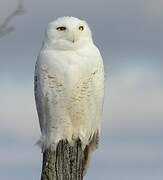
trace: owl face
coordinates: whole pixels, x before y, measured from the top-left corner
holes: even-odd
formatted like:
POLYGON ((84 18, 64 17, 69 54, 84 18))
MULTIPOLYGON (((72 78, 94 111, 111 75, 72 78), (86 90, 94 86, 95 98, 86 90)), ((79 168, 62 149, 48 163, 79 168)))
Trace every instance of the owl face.
POLYGON ((76 18, 72 17, 62 17, 53 22, 49 24, 47 31, 47 38, 50 43, 52 43, 55 48, 63 49, 68 48, 66 49, 77 48, 86 45, 92 41, 91 31, 90 30, 86 22, 76 18))

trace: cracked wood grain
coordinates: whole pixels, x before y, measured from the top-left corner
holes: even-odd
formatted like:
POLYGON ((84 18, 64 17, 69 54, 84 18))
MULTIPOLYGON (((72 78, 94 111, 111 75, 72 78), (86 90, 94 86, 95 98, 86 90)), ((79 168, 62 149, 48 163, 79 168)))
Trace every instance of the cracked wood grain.
POLYGON ((52 151, 51 148, 48 149, 44 151, 43 156, 43 162, 42 169, 41 180, 83 180, 83 176, 84 166, 85 160, 84 153, 81 147, 81 143, 80 140, 77 140, 74 145, 75 146, 70 146, 68 142, 63 140, 58 143, 58 145, 56 151, 52 151))

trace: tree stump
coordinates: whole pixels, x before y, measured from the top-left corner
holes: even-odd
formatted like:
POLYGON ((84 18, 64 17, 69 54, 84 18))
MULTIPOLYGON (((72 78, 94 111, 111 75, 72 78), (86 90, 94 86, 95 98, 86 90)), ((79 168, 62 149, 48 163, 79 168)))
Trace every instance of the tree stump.
POLYGON ((52 151, 51 148, 48 149, 44 151, 43 156, 42 172, 41 176, 41 180, 83 180, 84 161, 85 161, 84 153, 81 147, 81 141, 79 140, 76 141, 74 145, 75 146, 70 146, 68 142, 63 140, 58 143, 58 145, 56 151, 52 151))

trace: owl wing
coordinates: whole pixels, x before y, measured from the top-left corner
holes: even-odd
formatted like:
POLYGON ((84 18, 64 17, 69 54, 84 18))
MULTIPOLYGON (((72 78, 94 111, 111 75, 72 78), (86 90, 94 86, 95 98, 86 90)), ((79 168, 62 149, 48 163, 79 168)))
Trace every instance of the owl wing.
POLYGON ((43 108, 43 104, 42 97, 41 99, 42 94, 40 90, 40 84, 39 75, 37 71, 37 63, 36 66, 35 70, 34 83, 34 92, 36 105, 37 111, 39 117, 39 121, 41 132, 45 131, 43 129, 44 125, 43 127, 44 121, 44 117, 43 108))
POLYGON ((47 128, 47 124, 45 115, 46 115, 45 109, 44 94, 42 87, 43 81, 44 81, 44 77, 43 77, 44 75, 40 72, 38 63, 37 62, 35 68, 34 85, 34 91, 36 106, 37 111, 39 120, 39 123, 41 131, 41 137, 37 142, 36 144, 43 148, 44 143, 45 141, 47 128))
POLYGON ((96 110, 94 113, 97 118, 91 118, 92 122, 92 128, 93 130, 91 138, 90 136, 90 141, 88 145, 86 147, 84 151, 85 158, 84 165, 84 175, 85 175, 89 166, 92 153, 96 149, 98 148, 100 135, 101 123, 102 112, 103 106, 104 88, 104 70, 103 61, 101 56, 99 53, 98 60, 99 58, 99 63, 97 67, 97 70, 93 73, 92 74, 92 85, 93 91, 92 91, 94 95, 94 104, 96 104, 95 108, 96 110))
POLYGON ((63 132, 63 128, 64 124, 68 122, 67 120, 65 123, 65 112, 63 108, 62 108, 65 101, 63 97, 64 95, 64 87, 62 79, 59 73, 58 75, 54 66, 51 71, 49 64, 43 63, 41 58, 37 61, 35 69, 35 96, 36 104, 41 132, 41 137, 37 144, 41 147, 43 151, 51 145, 55 149, 57 144, 59 140, 64 139, 63 134, 67 134, 63 132))

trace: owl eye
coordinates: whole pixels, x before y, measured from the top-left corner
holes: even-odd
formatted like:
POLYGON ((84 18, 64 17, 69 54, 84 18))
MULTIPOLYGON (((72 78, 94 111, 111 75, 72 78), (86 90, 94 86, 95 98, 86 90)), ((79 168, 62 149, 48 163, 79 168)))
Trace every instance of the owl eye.
POLYGON ((79 30, 82 31, 84 30, 84 26, 79 26, 79 30))
POLYGON ((59 31, 65 31, 67 28, 63 26, 55 28, 59 31))

